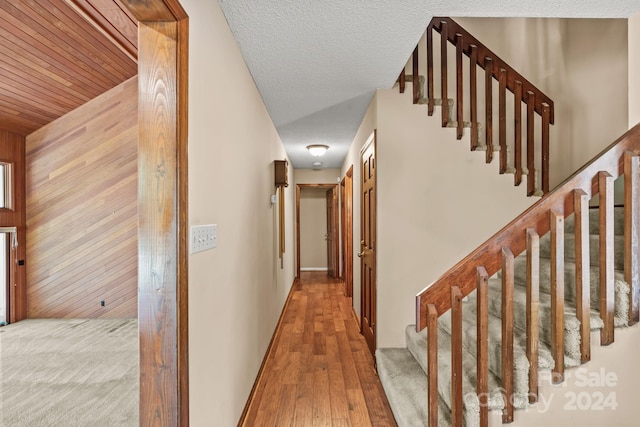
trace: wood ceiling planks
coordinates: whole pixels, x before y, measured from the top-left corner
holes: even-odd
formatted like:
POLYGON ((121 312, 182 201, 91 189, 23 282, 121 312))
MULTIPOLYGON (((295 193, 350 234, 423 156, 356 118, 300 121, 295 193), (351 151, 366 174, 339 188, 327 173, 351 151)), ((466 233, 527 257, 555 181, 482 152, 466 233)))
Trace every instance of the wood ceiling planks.
POLYGON ((0 128, 22 135, 27 135, 82 105, 137 74, 137 23, 117 0, 16 0, 11 2, 0 2, 0 128))

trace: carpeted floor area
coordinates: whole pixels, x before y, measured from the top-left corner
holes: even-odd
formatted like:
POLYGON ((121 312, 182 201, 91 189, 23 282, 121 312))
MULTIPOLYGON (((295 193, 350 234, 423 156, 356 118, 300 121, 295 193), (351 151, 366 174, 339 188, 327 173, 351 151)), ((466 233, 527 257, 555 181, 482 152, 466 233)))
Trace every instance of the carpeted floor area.
POLYGON ((85 427, 138 426, 139 378, 138 335, 137 319, 31 319, 0 327, 0 427, 28 427, 80 426, 85 427))

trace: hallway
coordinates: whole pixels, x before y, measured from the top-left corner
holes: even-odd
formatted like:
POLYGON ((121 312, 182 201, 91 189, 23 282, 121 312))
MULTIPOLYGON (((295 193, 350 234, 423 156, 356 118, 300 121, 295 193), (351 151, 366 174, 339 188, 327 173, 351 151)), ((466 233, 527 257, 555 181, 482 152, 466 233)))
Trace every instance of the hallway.
POLYGON ((324 272, 301 272, 301 279, 293 289, 278 329, 259 384, 243 426, 325 426, 329 427, 396 426, 395 422, 373 365, 373 359, 351 311, 351 300, 344 296, 342 282, 331 278, 324 272))

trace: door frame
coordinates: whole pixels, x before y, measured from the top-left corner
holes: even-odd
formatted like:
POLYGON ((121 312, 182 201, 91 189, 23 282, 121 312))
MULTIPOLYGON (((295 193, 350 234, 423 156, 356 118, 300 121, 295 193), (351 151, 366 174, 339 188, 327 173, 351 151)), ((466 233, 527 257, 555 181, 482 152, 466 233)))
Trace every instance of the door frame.
POLYGON ((351 165, 341 182, 341 191, 340 195, 341 203, 341 222, 342 264, 341 275, 344 282, 345 290, 345 296, 353 298, 353 165, 351 165))
MULTIPOLYGON (((300 263, 300 196, 301 190, 305 188, 312 189, 334 189, 334 191, 338 191, 338 184, 327 184, 296 184, 296 212, 295 216, 296 226, 296 278, 300 280, 300 274, 301 270, 300 263)), ((336 258, 335 263, 338 264, 339 256, 339 239, 335 238, 334 241, 336 258)), ((338 209, 334 209, 334 218, 335 224, 338 224, 338 209)), ((339 229, 336 233, 336 237, 340 234, 339 229)))
POLYGON ((18 242, 18 227, 13 226, 7 227, 0 227, 0 234, 6 234, 6 247, 5 249, 7 257, 5 260, 0 259, 0 262, 6 262, 5 305, 5 315, 7 324, 13 323, 19 321, 17 317, 17 305, 20 301, 15 290, 18 284, 17 269, 17 265, 18 259, 16 250, 18 242))
MULTIPOLYGON (((364 175, 362 156, 367 149, 373 145, 373 149, 375 154, 375 167, 376 171, 374 187, 375 197, 375 203, 373 207, 376 211, 376 223, 372 225, 374 227, 376 238, 375 242, 376 246, 374 250, 374 267, 375 283, 376 287, 374 300, 372 306, 372 312, 375 311, 375 321, 372 328, 373 332, 373 354, 377 346, 377 202, 378 198, 377 193, 377 184, 378 180, 377 169, 377 130, 374 130, 360 150, 359 156, 360 170, 360 186, 359 190, 360 196, 360 238, 362 239, 364 235, 364 213, 363 184, 364 175)), ((359 259, 360 269, 360 332, 364 335, 365 326, 364 322, 365 304, 365 288, 363 284, 365 277, 363 269, 363 260, 359 259)))
POLYGON ((188 57, 189 23, 188 16, 178 0, 125 0, 121 2, 138 21, 138 77, 139 81, 138 110, 139 139, 138 146, 138 311, 140 358, 140 388, 139 403, 140 425, 155 425, 187 427, 189 423, 188 340, 188 253, 187 249, 188 169, 188 57))

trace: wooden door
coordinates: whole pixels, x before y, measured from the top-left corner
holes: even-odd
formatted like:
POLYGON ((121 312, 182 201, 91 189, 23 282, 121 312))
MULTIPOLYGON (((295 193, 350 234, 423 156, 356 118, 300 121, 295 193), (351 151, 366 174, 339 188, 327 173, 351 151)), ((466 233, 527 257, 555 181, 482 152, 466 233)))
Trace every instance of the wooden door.
POLYGON ((361 238, 359 255, 361 267, 361 329, 372 355, 376 348, 376 316, 377 312, 376 305, 376 172, 375 149, 375 132, 373 136, 361 150, 361 238))
POLYGON ((345 296, 349 297, 353 297, 353 180, 353 166, 351 166, 345 176, 341 183, 341 211, 342 261, 342 278, 345 288, 345 296))
POLYGON ((338 269, 337 265, 338 257, 337 242, 338 244, 337 233, 337 188, 332 186, 326 193, 327 226, 326 240, 327 244, 327 258, 328 274, 332 277, 337 277, 338 273, 338 269))

